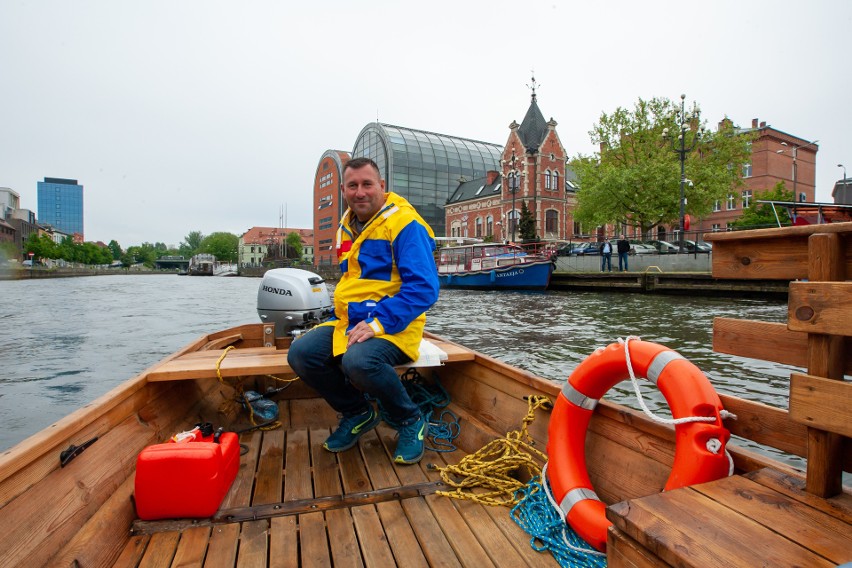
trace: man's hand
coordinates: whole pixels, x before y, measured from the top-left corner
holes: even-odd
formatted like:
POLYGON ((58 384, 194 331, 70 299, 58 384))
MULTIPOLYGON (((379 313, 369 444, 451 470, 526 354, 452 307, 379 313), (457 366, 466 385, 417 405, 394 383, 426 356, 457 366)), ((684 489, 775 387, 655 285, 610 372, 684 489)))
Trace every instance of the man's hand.
POLYGON ((369 325, 362 321, 360 322, 348 332, 348 340, 347 347, 348 347, 356 343, 361 343, 375 336, 373 329, 369 325))

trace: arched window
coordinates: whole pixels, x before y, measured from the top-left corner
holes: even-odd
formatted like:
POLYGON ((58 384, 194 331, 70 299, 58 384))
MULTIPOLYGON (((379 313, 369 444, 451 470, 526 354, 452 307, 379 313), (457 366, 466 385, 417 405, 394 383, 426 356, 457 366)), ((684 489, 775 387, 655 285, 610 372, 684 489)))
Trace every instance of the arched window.
POLYGON ((486 217, 486 236, 493 236, 493 217, 490 215, 486 217))
POLYGON ((558 171, 554 171, 553 173, 552 188, 554 191, 558 191, 560 187, 559 184, 559 175, 558 171))
POLYGON ((475 221, 475 237, 480 238, 484 235, 482 235, 483 224, 482 219, 481 217, 477 217, 475 221))
POLYGON ((550 170, 546 170, 545 175, 545 189, 550 189, 551 187, 551 174, 550 170))
POLYGON ((557 210, 547 210, 545 214, 545 232, 555 234, 558 232, 558 222, 559 218, 557 210))

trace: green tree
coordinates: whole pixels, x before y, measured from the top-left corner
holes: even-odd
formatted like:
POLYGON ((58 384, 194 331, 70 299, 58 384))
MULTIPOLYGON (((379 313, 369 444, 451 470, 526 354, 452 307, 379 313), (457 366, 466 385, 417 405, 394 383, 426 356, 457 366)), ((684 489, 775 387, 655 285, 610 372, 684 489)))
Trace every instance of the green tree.
POLYGON ((52 239, 45 234, 39 235, 32 233, 29 237, 24 247, 25 254, 34 253, 34 259, 53 259, 58 258, 57 251, 57 245, 52 239))
POLYGON ((192 231, 186 236, 184 241, 180 243, 179 248, 180 253, 186 258, 189 258, 199 252, 200 252, 201 244, 205 237, 200 231, 192 231))
POLYGON ((758 200, 771 201, 784 201, 789 202, 794 201, 794 195, 792 190, 787 190, 784 182, 780 181, 770 190, 754 195, 749 207, 743 209, 742 216, 731 224, 736 229, 746 229, 774 227, 791 225, 792 223, 786 207, 774 207, 767 203, 758 203, 758 200))
POLYGON ((531 212, 528 208, 525 201, 522 200, 521 205, 521 210, 519 224, 520 237, 523 242, 532 242, 538 240, 535 230, 535 220, 531 212))
MULTIPOLYGON (((647 101, 640 98, 632 111, 619 107, 611 114, 603 114, 590 133, 592 142, 600 147, 600 152, 590 156, 579 155, 570 162, 578 178, 578 207, 574 215, 577 221, 594 225, 613 223, 638 227, 644 235, 659 225, 678 224, 680 216, 680 158, 663 134, 664 128, 676 135, 681 131, 675 115, 681 106, 667 99, 655 98, 647 101)), ((686 213, 700 218, 710 212, 715 201, 724 200, 731 191, 742 183, 742 165, 750 160, 750 144, 755 136, 737 132, 730 121, 725 120, 716 132, 707 132, 697 140, 700 117, 684 133, 687 148, 695 143, 694 150, 688 153, 685 166, 686 176, 692 183, 686 189, 686 213)))
POLYGON ((286 237, 286 245, 285 249, 286 253, 285 256, 289 259, 301 259, 303 250, 301 236, 296 232, 291 232, 286 237))
POLYGON ((153 268, 154 264, 158 257, 154 245, 146 242, 139 246, 132 246, 128 248, 126 253, 121 259, 124 266, 132 266, 130 265, 141 263, 150 268, 153 268))
POLYGON ((198 252, 213 254, 218 261, 223 261, 236 262, 236 253, 239 241, 239 237, 231 233, 223 232, 216 232, 204 238, 199 247, 198 252))
POLYGON ((113 260, 119 260, 122 255, 122 250, 119 244, 115 240, 111 240, 108 245, 109 250, 111 251, 113 260))

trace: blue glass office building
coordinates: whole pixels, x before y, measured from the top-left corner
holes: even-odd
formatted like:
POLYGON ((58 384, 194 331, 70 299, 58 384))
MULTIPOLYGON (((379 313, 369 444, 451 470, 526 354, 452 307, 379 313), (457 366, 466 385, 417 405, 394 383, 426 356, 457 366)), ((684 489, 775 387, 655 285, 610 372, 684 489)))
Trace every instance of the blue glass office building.
POLYGON ((76 180, 45 177, 43 182, 38 182, 37 192, 38 210, 37 214, 39 223, 51 226, 63 233, 70 235, 77 233, 84 236, 83 207, 83 186, 78 184, 76 180))
POLYGON ((500 163, 503 147, 493 144, 381 123, 371 123, 363 128, 356 141, 351 157, 369 157, 376 162, 386 181, 387 189, 396 193, 407 199, 430 225, 436 236, 445 236, 445 222, 444 205, 458 186, 461 178, 467 181, 485 177, 487 171, 500 171, 500 163))

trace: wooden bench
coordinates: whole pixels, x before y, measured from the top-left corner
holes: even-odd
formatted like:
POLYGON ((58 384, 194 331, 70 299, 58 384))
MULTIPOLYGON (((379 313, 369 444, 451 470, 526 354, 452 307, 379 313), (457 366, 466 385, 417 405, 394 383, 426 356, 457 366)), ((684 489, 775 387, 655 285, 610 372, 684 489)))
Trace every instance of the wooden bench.
MULTIPOLYGON (((274 375, 282 379, 291 378, 295 376, 287 361, 287 351, 272 346, 229 350, 219 366, 222 378, 231 377, 261 375, 274 375)), ((147 380, 151 382, 217 378, 217 363, 225 349, 209 349, 211 350, 191 352, 167 361, 147 373, 147 380)), ((474 352, 452 343, 434 340, 424 341, 446 354, 446 358, 441 357, 441 363, 473 360, 475 356, 474 352)), ((415 366, 433 366, 438 363, 434 359, 426 365, 415 362, 400 366, 404 368, 415 366)))

